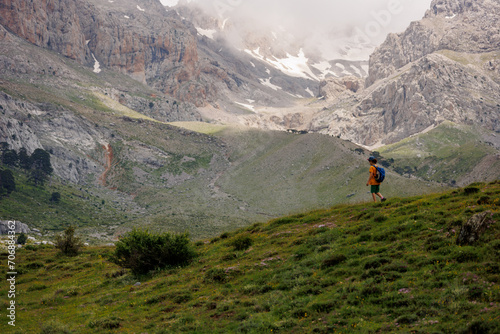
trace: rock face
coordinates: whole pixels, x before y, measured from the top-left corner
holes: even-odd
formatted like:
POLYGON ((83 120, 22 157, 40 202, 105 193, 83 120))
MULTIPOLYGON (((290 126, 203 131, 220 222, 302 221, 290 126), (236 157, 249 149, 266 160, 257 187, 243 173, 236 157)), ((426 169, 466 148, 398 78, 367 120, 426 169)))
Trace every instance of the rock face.
POLYGON ((346 93, 350 94, 358 92, 363 86, 363 80, 357 77, 353 76, 347 76, 340 78, 329 78, 321 82, 320 83, 319 92, 318 96, 323 97, 330 100, 338 99, 341 95, 346 93))
POLYGON ((468 53, 487 52, 498 50, 500 43, 500 2, 493 0, 433 0, 430 8, 421 21, 413 22, 406 31, 400 34, 390 34, 382 45, 370 56, 369 67, 369 75, 366 81, 366 87, 370 86, 378 80, 385 78, 407 64, 427 55, 440 50, 449 50, 468 53))
POLYGON ((93 66, 97 61, 103 68, 110 68, 127 74, 139 81, 146 83, 168 94, 184 101, 192 101, 196 104, 204 104, 198 97, 208 95, 206 87, 196 84, 200 74, 198 63, 196 31, 189 23, 185 23, 175 12, 167 12, 158 0, 128 0, 117 3, 105 1, 91 0, 78 1, 72 0, 55 1, 51 0, 34 2, 27 0, 11 0, 0 3, 0 24, 14 34, 38 46, 50 49, 88 66, 93 66))
POLYGON ((370 74, 365 83, 366 87, 350 99, 333 100, 330 108, 318 112, 312 120, 309 130, 335 135, 369 147, 375 147, 393 143, 438 125, 447 120, 458 123, 480 125, 490 130, 500 132, 500 79, 499 70, 500 48, 500 3, 496 1, 439 0, 433 2, 424 19, 413 23, 404 33, 397 35, 393 34, 370 56, 370 74))
POLYGON ((7 0, 0 3, 0 24, 8 29, 15 34, 38 46, 49 48, 66 56, 84 63, 90 63, 91 59, 90 51, 87 47, 85 41, 85 37, 78 13, 78 2, 71 0, 54 1, 54 0, 43 1, 15 0, 7 0))
POLYGON ((488 227, 491 222, 492 211, 487 211, 485 212, 476 214, 469 219, 462 227, 458 236, 457 235, 456 244, 461 246, 468 245, 472 245, 478 241, 481 234, 483 234, 488 227))
MULTIPOLYGON (((27 234, 32 232, 31 231, 27 225, 18 221, 13 221, 15 226, 14 230, 16 234, 23 233, 27 234)), ((0 221, 0 235, 9 233, 7 232, 12 230, 11 227, 13 223, 8 221, 0 221)))

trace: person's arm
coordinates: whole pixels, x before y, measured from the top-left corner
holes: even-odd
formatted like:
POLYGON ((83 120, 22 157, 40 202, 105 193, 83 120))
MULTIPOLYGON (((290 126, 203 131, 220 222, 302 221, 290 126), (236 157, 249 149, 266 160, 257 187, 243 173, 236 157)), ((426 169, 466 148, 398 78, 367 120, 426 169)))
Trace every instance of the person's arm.
POLYGON ((366 186, 369 186, 369 183, 372 177, 371 167, 370 166, 369 177, 369 178, 366 184, 366 186))
POLYGON ((376 176, 372 174, 374 173, 373 172, 372 167, 374 166, 370 166, 369 174, 369 178, 366 185, 369 186, 369 184, 371 180, 372 179, 376 176))

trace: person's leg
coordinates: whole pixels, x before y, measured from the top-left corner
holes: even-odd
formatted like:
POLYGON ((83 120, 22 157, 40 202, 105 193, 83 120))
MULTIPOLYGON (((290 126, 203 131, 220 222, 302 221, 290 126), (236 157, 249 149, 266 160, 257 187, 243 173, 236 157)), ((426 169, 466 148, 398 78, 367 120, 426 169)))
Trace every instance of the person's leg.
POLYGON ((386 199, 380 192, 376 194, 378 195, 376 196, 379 196, 380 197, 382 202, 386 201, 386 199))
POLYGON ((372 197, 374 202, 376 202, 376 194, 374 193, 372 193, 372 197))

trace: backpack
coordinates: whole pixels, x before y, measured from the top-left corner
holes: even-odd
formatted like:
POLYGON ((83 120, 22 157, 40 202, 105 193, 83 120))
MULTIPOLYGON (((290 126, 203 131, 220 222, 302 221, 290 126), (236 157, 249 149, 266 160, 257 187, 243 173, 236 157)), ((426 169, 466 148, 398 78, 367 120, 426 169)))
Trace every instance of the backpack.
POLYGON ((384 168, 376 166, 375 166, 377 173, 375 177, 376 182, 381 183, 384 181, 385 177, 385 172, 384 168))

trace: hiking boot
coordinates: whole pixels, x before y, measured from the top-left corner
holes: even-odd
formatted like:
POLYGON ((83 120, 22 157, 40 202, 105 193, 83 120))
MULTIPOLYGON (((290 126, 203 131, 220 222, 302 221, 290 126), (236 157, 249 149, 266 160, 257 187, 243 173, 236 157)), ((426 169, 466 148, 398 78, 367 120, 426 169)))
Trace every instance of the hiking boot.
POLYGON ((387 199, 385 197, 381 199, 381 202, 385 202, 387 199))

